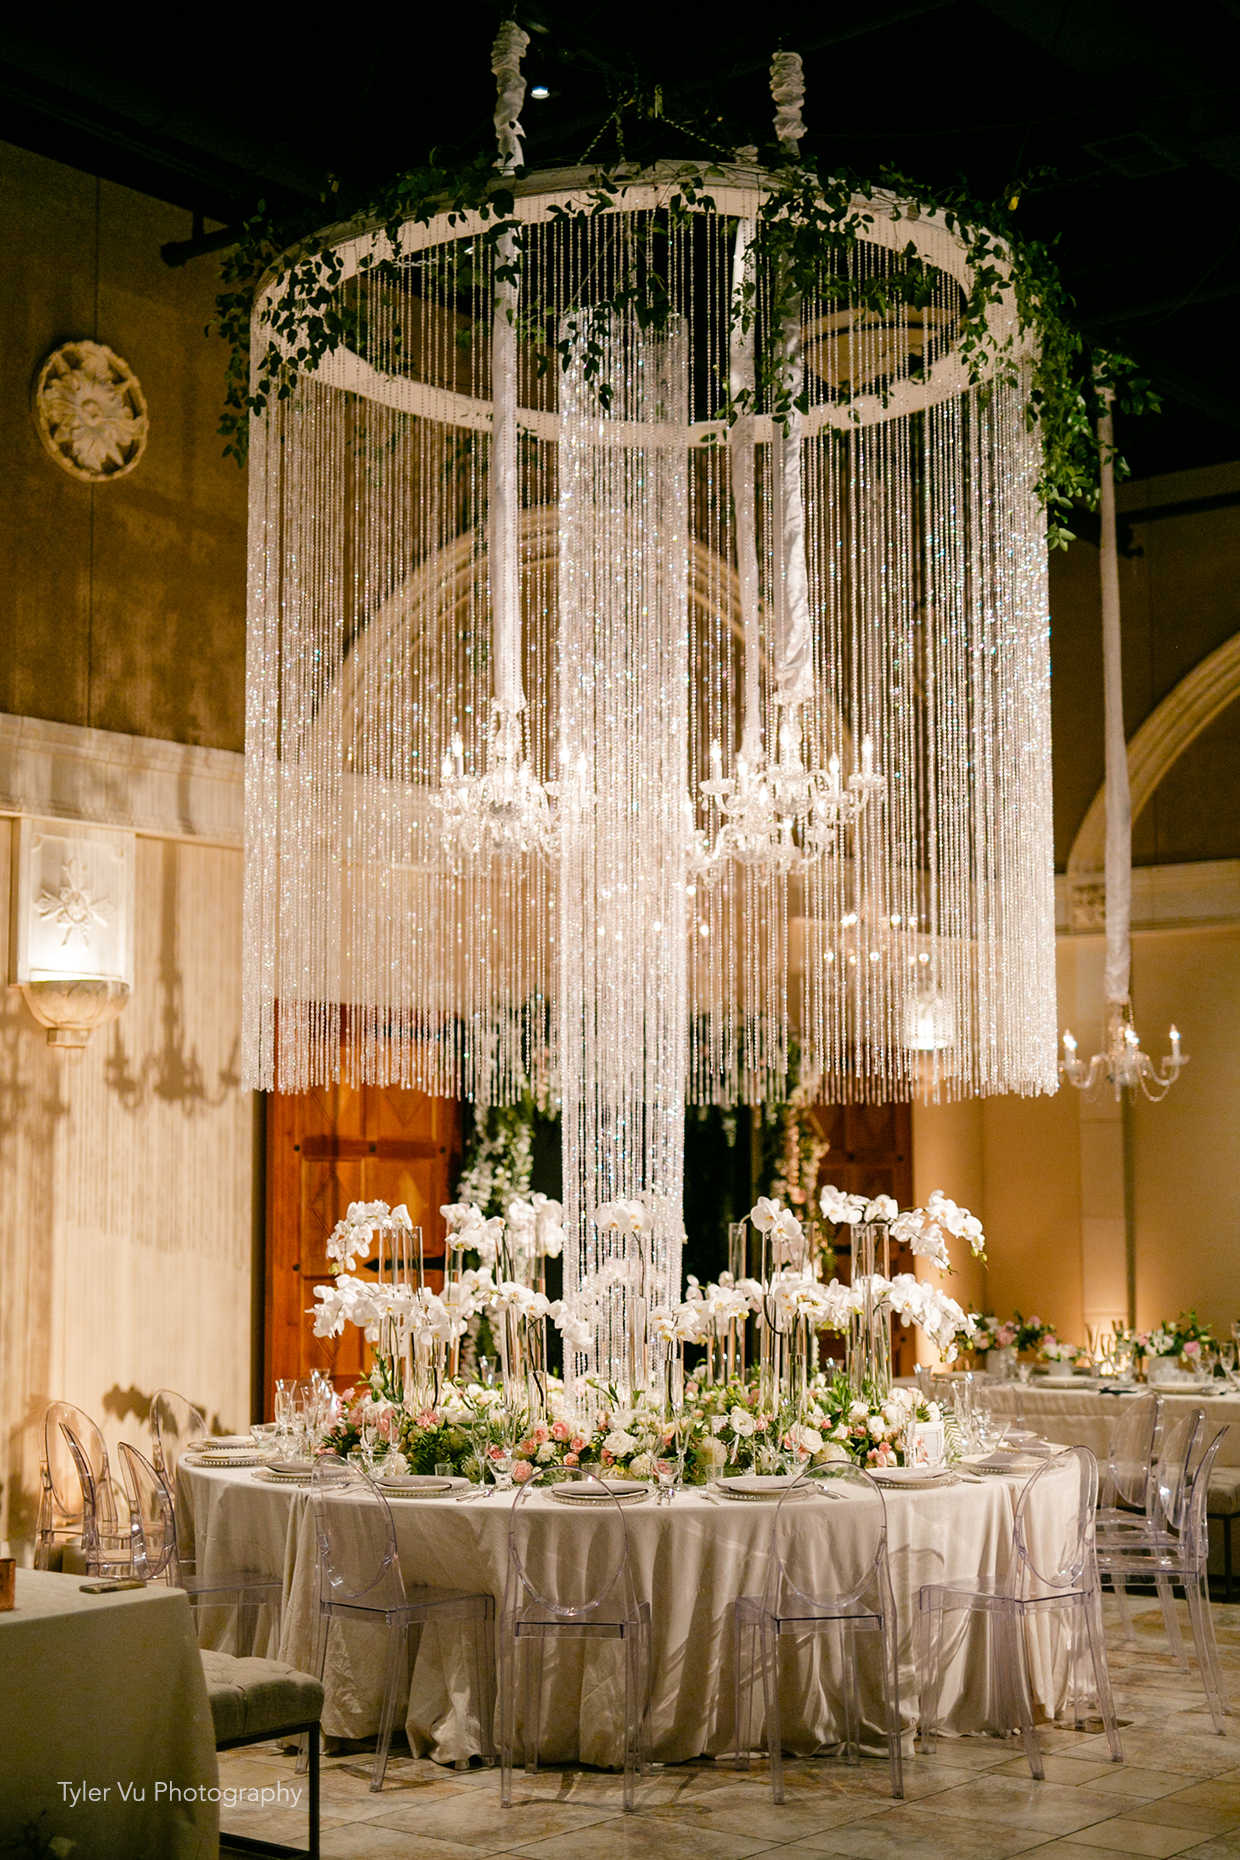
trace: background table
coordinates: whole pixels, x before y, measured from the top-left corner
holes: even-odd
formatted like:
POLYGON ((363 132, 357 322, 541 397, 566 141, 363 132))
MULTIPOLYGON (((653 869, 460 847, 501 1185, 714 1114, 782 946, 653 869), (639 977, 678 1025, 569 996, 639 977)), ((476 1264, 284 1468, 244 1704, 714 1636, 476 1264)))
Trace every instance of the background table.
POLYGON ((84 1860, 136 1860, 143 1855, 163 1860, 212 1860, 218 1849, 218 1806, 210 1800, 169 1800, 169 1785, 197 1796, 216 1789, 217 1767, 210 1709, 186 1595, 162 1587, 94 1596, 81 1593, 81 1576, 18 1569, 15 1610, 0 1615, 0 1848, 34 1821, 44 1836, 66 1835, 84 1860), (64 1782, 108 1791, 100 1800, 72 1805, 59 1785, 64 1782), (132 1784, 128 1802, 120 1791, 132 1784))
MULTIPOLYGON (((639 1593, 653 1602, 651 1753, 667 1763, 734 1750, 732 1604, 739 1594, 762 1595, 774 1509, 770 1505, 715 1501, 690 1489, 665 1508, 650 1501, 625 1508, 639 1593)), ((886 1494, 892 1576, 900 1625, 902 1709, 906 1730, 912 1733, 917 1701, 914 1655, 917 1589, 924 1583, 964 1577, 994 1581, 1006 1571, 1019 1479, 992 1478, 984 1482, 886 1494)), ((193 1468, 182 1465, 181 1477, 205 1562, 281 1556, 289 1575, 279 1657, 313 1671, 315 1639, 316 1555, 307 1491, 255 1481, 248 1472, 193 1468)), ((459 1504, 449 1499, 392 1501, 402 1568, 410 1581, 490 1592, 500 1608, 506 1571, 509 1499, 501 1496, 459 1504)), ((618 1666, 608 1651, 563 1645, 548 1653, 542 1749, 547 1760, 613 1764, 620 1744, 618 1666)), ((413 1750, 449 1762, 477 1750, 466 1663, 456 1629, 428 1627, 421 1634, 404 1719, 413 1750)), ((382 1631, 335 1624, 329 1644, 323 1729, 332 1736, 366 1738, 378 1729, 383 1663, 382 1631)), ((994 1723, 984 1639, 980 1632, 956 1649, 943 1686, 943 1722, 948 1731, 980 1730, 994 1723)), ((789 1661, 784 1734, 791 1749, 838 1741, 839 1731, 814 1682, 817 1663, 836 1659, 831 1647, 820 1644, 789 1661)), ((1066 1676, 1052 1628, 1032 1636, 1033 1689, 1040 1713, 1052 1717, 1063 1701, 1066 1676)), ((544 1498, 558 1555, 585 1556, 596 1518, 544 1498)), ((863 1651, 862 1690, 868 1743, 880 1744, 877 1647, 863 1651)), ((1065 1479, 1039 1509, 1038 1530, 1062 1532, 1072 1497, 1065 1479)), ((846 1503, 828 1513, 831 1530, 848 1528, 846 1503)), ((839 1698, 838 1674, 824 1676, 828 1697, 839 1698)))
MULTIPOLYGON (((1017 1420, 1058 1442, 1089 1445, 1104 1468, 1110 1432, 1131 1395, 1102 1393, 1098 1386, 1082 1378, 1081 1388, 1048 1388, 1036 1377, 1028 1384, 977 1377, 977 1386, 992 1413, 1002 1421, 1017 1420)), ((1219 1396, 1194 1392, 1177 1393, 1172 1385, 1158 1385, 1152 1390, 1163 1398, 1164 1427, 1169 1426, 1194 1406, 1202 1407, 1205 1414, 1204 1438, 1207 1442, 1220 1427, 1231 1426, 1217 1462, 1218 1467, 1240 1467, 1240 1392, 1219 1396)))
MULTIPOLYGON (((1048 1388, 1037 1378, 1027 1384, 996 1381, 984 1376, 978 1381, 993 1414, 1001 1420, 1021 1421, 1051 1439, 1067 1444, 1089 1445, 1098 1458, 1101 1471, 1105 1472, 1108 1438, 1129 1394, 1103 1394, 1098 1386, 1083 1378, 1079 1388, 1048 1388)), ((1221 1427, 1229 1428, 1211 1476, 1209 1505, 1210 1573, 1224 1578, 1229 1599, 1233 1580, 1232 1533, 1240 1513, 1240 1392, 1218 1395, 1178 1390, 1164 1383, 1153 1390, 1163 1398, 1163 1426, 1171 1426, 1196 1405, 1204 1409, 1203 1446, 1221 1427)))

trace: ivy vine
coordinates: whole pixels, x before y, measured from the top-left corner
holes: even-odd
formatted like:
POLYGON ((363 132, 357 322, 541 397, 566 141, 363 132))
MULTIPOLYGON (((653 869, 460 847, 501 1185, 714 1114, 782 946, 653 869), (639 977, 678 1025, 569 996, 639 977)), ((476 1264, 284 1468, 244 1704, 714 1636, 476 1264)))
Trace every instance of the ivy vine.
MULTIPOLYGON (((851 263, 874 221, 869 203, 880 197, 896 219, 937 213, 964 245, 972 275, 953 337, 972 381, 1014 381, 1028 335, 1036 350, 1025 417, 1041 436, 1042 468, 1037 487, 1052 547, 1069 542, 1073 507, 1097 505, 1098 457, 1095 422, 1102 389, 1128 414, 1155 409, 1158 401, 1129 356, 1091 346, 1073 319, 1073 305, 1048 244, 1026 238, 1015 223, 1022 192, 1014 187, 1002 201, 979 203, 960 190, 935 191, 889 169, 869 178, 843 171, 824 177, 812 162, 782 160, 773 165, 758 217, 772 281, 766 314, 772 328, 810 292, 884 316, 900 305, 921 309, 930 301, 935 276, 910 241, 888 269, 870 272, 851 263), (988 313, 1009 287, 1014 295, 1019 330, 1001 339, 989 327, 988 313)), ((458 287, 467 287, 484 260, 499 277, 513 261, 494 249, 506 233, 520 239, 511 178, 499 175, 486 154, 461 166, 432 163, 397 176, 342 221, 339 183, 329 180, 314 211, 319 225, 290 228, 260 204, 225 261, 214 326, 230 349, 226 395, 220 426, 227 454, 245 460, 251 416, 291 395, 298 372, 311 372, 332 352, 360 339, 356 294, 342 290, 343 264, 335 243, 363 224, 376 234, 358 269, 394 280, 406 267, 398 257, 401 228, 446 215, 450 227, 476 214, 481 230, 456 258, 458 287), (275 281, 263 314, 268 340, 251 353, 251 318, 257 294, 275 281)), ((661 267, 648 262, 618 283, 610 296, 583 309, 575 330, 548 343, 545 330, 529 328, 542 367, 567 366, 574 344, 583 351, 584 371, 607 404, 605 322, 612 314, 630 314, 645 328, 661 328, 674 308, 661 267)), ((720 413, 729 422, 760 408, 780 423, 809 404, 804 390, 795 397, 774 341, 758 344, 755 388, 732 397, 719 383, 720 413)), ((723 168, 698 164, 673 171, 659 227, 664 237, 715 205, 708 189, 723 168)), ((555 205, 552 216, 566 219, 610 212, 644 172, 622 164, 593 172, 577 206, 555 205)), ((749 282, 735 311, 745 321, 758 316, 757 285, 749 282)))

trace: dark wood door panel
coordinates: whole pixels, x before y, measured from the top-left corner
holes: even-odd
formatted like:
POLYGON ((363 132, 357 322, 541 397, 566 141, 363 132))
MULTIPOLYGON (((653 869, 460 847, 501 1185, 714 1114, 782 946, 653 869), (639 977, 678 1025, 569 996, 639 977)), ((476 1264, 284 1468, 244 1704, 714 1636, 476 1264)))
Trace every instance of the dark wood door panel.
POLYGON ((270 1416, 275 1379, 307 1375, 315 1367, 344 1387, 366 1372, 369 1356, 362 1334, 350 1325, 339 1339, 313 1336, 314 1286, 330 1282, 325 1242, 352 1200, 380 1201, 407 1205, 413 1223, 422 1227, 428 1283, 436 1289, 442 1282, 445 1229, 439 1209, 450 1200, 459 1169, 461 1141, 460 1105, 396 1087, 367 1086, 356 1090, 344 1083, 303 1094, 271 1094, 267 1110, 266 1411, 270 1416))

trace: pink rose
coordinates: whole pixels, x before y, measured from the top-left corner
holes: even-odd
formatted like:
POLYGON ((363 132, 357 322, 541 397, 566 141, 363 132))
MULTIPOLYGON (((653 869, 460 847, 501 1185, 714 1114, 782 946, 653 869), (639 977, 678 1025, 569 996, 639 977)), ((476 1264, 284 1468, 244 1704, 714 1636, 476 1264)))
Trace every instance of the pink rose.
POLYGON ((516 1450, 520 1454, 528 1458, 532 1457, 538 1443, 536 1434, 532 1434, 521 1441, 516 1450))
POLYGON ((518 1461, 513 1467, 513 1479, 518 1484, 523 1484, 533 1477, 535 1470, 533 1464, 527 1461, 518 1461))
POLYGON ((433 1410, 426 1410, 416 1416, 415 1425, 424 1428, 435 1428, 438 1424, 437 1417, 433 1410))
POLYGON ((604 1448, 601 1452, 601 1462, 605 1465, 609 1466, 614 1463, 614 1456, 611 1452, 604 1448))
POLYGON ((491 1444, 487 1450, 487 1457, 493 1460, 497 1460, 503 1456, 505 1450, 498 1444, 491 1444))
POLYGON ((568 1451, 563 1458, 563 1462, 565 1466, 575 1466, 579 1465, 579 1454, 574 1451, 568 1451))
POLYGON ((1194 1339, 1186 1341, 1183 1347, 1183 1353, 1186 1355, 1196 1356, 1200 1354, 1201 1344, 1199 1340, 1194 1339))
POLYGON ((551 1437, 548 1428, 543 1424, 539 1424, 532 1432, 532 1438, 536 1444, 543 1444, 551 1437))
POLYGON ((587 1437, 578 1434, 571 1436, 570 1446, 573 1453, 579 1455, 586 1447, 588 1443, 587 1437))
POLYGON ((550 1431, 552 1438, 561 1442, 569 1439, 569 1430, 565 1422, 558 1420, 553 1423, 550 1431))

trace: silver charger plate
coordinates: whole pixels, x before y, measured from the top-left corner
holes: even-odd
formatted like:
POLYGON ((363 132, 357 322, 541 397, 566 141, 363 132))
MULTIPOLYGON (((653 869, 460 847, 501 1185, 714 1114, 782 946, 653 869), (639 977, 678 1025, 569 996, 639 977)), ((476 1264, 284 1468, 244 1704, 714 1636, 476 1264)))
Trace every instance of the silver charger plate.
POLYGON ((643 1484, 635 1484, 626 1490, 609 1489, 606 1493, 572 1483, 548 1486, 547 1493, 554 1501, 581 1506, 601 1506, 616 1500, 622 1503, 638 1503, 648 1499, 651 1494, 651 1488, 643 1484))

